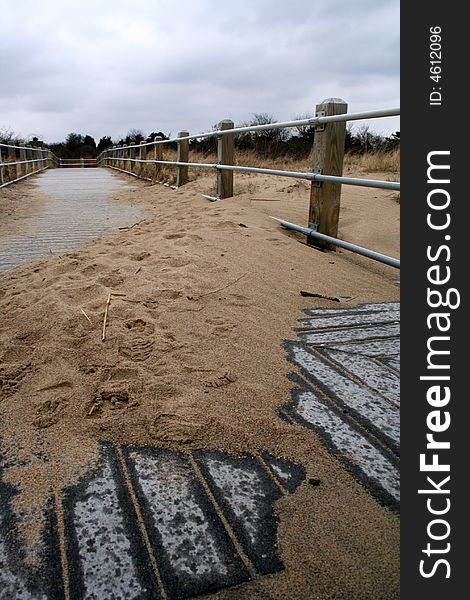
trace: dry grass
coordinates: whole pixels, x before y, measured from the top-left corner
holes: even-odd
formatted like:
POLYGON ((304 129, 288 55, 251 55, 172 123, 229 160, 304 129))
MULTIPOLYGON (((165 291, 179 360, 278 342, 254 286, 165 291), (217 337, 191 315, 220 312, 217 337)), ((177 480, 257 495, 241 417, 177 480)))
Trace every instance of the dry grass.
MULTIPOLYGON (((365 173, 378 173, 390 180, 398 180, 400 164, 400 154, 398 150, 393 152, 370 153, 362 155, 346 154, 344 164, 344 174, 351 175, 365 173)), ((287 157, 272 158, 268 157, 261 157, 252 151, 236 151, 236 165, 303 172, 310 172, 312 168, 312 157, 300 160, 287 157)), ((157 182, 163 182, 173 185, 176 180, 176 168, 171 165, 160 165, 157 170, 154 165, 145 164, 139 172, 139 165, 136 165, 136 170, 139 175, 157 182)), ((217 156, 215 152, 206 154, 196 151, 190 151, 189 162, 213 164, 217 162, 217 156)), ((193 180, 207 173, 207 169, 199 167, 189 168, 189 179, 193 180)), ((175 161, 177 152, 173 149, 169 149, 164 146, 162 160, 175 161)), ((129 163, 125 163, 124 169, 129 169, 129 163)))
POLYGON ((389 173, 398 174, 400 171, 400 150, 396 150, 391 152, 380 152, 360 154, 347 154, 345 158, 345 167, 355 171, 372 173, 376 172, 383 173, 389 173))

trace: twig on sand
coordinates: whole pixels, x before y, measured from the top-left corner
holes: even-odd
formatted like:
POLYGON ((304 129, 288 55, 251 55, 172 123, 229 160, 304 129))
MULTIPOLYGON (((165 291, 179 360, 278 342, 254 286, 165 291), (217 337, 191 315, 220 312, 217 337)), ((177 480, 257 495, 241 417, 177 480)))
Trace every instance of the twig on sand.
POLYGON ((301 296, 306 297, 315 297, 324 299, 337 302, 340 302, 340 299, 336 297, 332 297, 317 293, 314 293, 306 291, 300 291, 301 296))
POLYGON ((90 323, 92 323, 91 319, 89 317, 83 309, 82 308, 80 309, 83 314, 90 323))
POLYGON ((106 327, 108 312, 108 310, 111 298, 111 292, 109 292, 106 304, 104 317, 102 333, 102 341, 105 341, 106 333, 106 327))
POLYGON ((112 292, 111 293, 112 296, 116 296, 125 297, 127 294, 124 293, 112 292))
POLYGON ((142 267, 139 267, 135 272, 135 274, 137 274, 141 271, 142 267))
POLYGON ((130 226, 121 227, 117 228, 120 230, 129 230, 141 223, 145 221, 147 219, 143 219, 138 222, 137 222, 130 226))
POLYGON ((193 300, 198 300, 206 296, 226 289, 231 286, 235 284, 248 274, 249 273, 244 273, 234 281, 230 282, 224 286, 221 287, 216 289, 199 295, 195 297, 189 296, 187 296, 188 299, 193 300))

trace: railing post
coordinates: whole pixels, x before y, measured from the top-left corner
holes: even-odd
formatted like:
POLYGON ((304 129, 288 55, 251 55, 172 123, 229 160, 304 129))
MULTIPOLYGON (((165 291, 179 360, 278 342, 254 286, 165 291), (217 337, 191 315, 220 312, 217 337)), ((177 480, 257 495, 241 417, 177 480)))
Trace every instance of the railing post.
MULTIPOLYGON (((144 148, 144 144, 147 142, 144 140, 140 142, 139 159, 141 161, 146 159, 146 153, 147 147, 145 146, 144 148)), ((145 164, 141 162, 139 164, 138 176, 141 177, 144 169, 145 164)))
MULTIPOLYGON (((313 150, 313 171, 326 175, 342 176, 346 127, 346 121, 321 124, 315 127, 315 132, 313 150)), ((337 237, 341 192, 341 184, 336 183, 312 181, 311 188, 309 216, 309 227, 321 233, 337 237)), ((344 100, 337 98, 329 98, 316 106, 316 116, 327 116, 343 114, 347 112, 348 105, 344 100)), ((308 245, 317 245, 331 249, 335 249, 333 245, 307 238, 308 245)))
MULTIPOLYGON (((32 156, 32 151, 31 146, 27 145, 26 148, 25 153, 26 151, 26 160, 29 161, 31 160, 32 156)), ((25 166, 26 166, 26 174, 30 174, 33 166, 31 162, 27 162, 25 166)))
MULTIPOLYGON (((20 144, 21 147, 19 153, 19 160, 21 161, 25 161, 26 159, 26 148, 24 144, 20 144)), ((20 164, 22 165, 18 165, 20 168, 20 176, 23 176, 27 174, 27 168, 26 170, 27 165, 24 163, 20 164)))
POLYGON ((136 148, 135 144, 132 144, 131 148, 129 149, 130 155, 130 165, 130 172, 134 174, 135 174, 136 166, 136 165, 134 161, 136 157, 136 148))
MULTIPOLYGON (((0 165, 0 185, 3 185, 4 181, 4 169, 3 165, 0 165)), ((2 148, 0 145, 0 163, 4 162, 3 161, 2 156, 2 148)))
MULTIPOLYGON (((178 144, 177 151, 177 162, 188 162, 189 156, 189 140, 183 140, 176 143, 178 144)), ((179 187, 187 183, 188 181, 188 166, 178 166, 177 169, 176 186, 179 187)), ((189 131, 182 131, 178 133, 178 138, 189 136, 189 131)))
MULTIPOLYGON (((15 179, 19 177, 20 175, 19 165, 14 165, 8 169, 11 177, 11 179, 15 179)), ((12 147, 8 147, 8 156, 11 162, 16 162, 16 148, 12 147)))
MULTIPOLYGON (((218 137, 218 163, 225 165, 234 165, 234 138, 233 134, 227 134, 218 137)), ((232 197, 233 195, 233 171, 221 171, 217 170, 217 194, 220 199, 232 197)), ((235 123, 231 120, 222 120, 218 126, 219 130, 224 130, 233 129, 235 123)))
MULTIPOLYGON (((154 147, 154 159, 155 161, 159 160, 161 161, 162 160, 163 150, 163 145, 161 144, 155 144, 154 147)), ((155 162, 154 178, 154 182, 156 181, 159 176, 161 169, 161 165, 156 163, 155 162)), ((163 139, 161 136, 154 136, 154 143, 163 139)))

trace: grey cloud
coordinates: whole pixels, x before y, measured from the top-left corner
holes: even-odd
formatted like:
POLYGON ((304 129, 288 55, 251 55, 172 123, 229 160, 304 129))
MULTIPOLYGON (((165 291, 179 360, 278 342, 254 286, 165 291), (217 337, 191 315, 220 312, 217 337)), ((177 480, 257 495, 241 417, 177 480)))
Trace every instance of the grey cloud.
POLYGON ((324 97, 343 96, 349 103, 352 111, 397 105, 399 93, 399 0, 319 0, 315 1, 239 0, 234 6, 214 0, 172 2, 168 0, 129 2, 122 0, 83 0, 79 3, 23 0, 20 4, 3 6, 0 27, 0 71, 2 75, 0 94, 0 127, 9 126, 18 132, 42 131, 48 140, 62 139, 71 130, 88 132, 97 137, 108 135, 118 136, 132 127, 176 132, 184 127, 194 131, 207 130, 220 119, 230 117, 238 122, 248 119, 253 112, 268 112, 283 120, 312 110, 324 97))

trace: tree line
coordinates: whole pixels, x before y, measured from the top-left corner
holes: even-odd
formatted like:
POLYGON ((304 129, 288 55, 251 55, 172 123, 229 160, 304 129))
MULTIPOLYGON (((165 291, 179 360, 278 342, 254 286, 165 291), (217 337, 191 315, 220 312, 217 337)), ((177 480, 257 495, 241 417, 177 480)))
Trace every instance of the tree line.
MULTIPOLYGON (((242 133, 235 137, 235 146, 238 150, 252 151, 264 157, 280 158, 286 156, 295 159, 307 158, 313 145, 316 127, 307 125, 294 128, 281 128, 242 133)), ((64 141, 46 145, 60 158, 95 158, 103 151, 113 146, 139 144, 143 141, 152 141, 156 135, 164 139, 169 139, 171 134, 166 135, 162 132, 152 132, 147 135, 140 129, 131 129, 125 137, 113 140, 111 136, 102 136, 97 143, 93 137, 87 134, 69 133, 64 141)), ((356 154, 380 152, 390 152, 400 147, 400 131, 398 131, 387 137, 371 131, 368 125, 357 127, 348 125, 346 131, 345 151, 356 154)), ((217 141, 215 137, 190 140, 191 149, 207 154, 217 152, 217 141)), ((267 113, 255 113, 251 120, 235 125, 239 127, 272 124, 277 123, 273 116, 267 113)), ((16 136, 9 130, 0 130, 0 141, 4 143, 23 143, 26 141, 16 136)), ((32 145, 42 145, 36 136, 29 141, 32 145)), ((295 120, 309 119, 309 115, 300 115, 295 120)), ((218 126, 213 126, 212 131, 216 130, 218 126)), ((171 143, 170 146, 176 147, 176 143, 171 143)))

